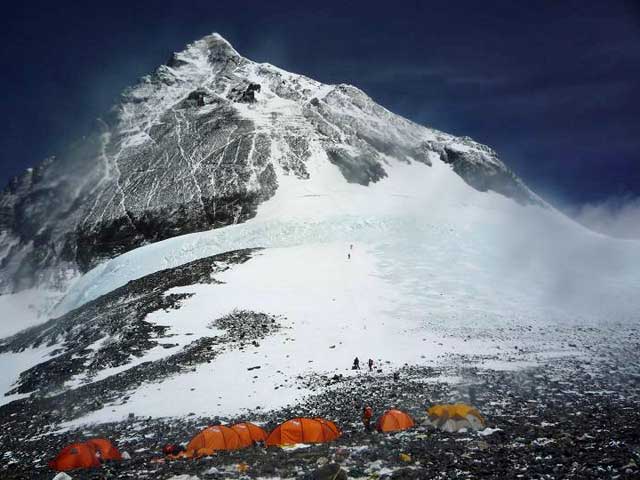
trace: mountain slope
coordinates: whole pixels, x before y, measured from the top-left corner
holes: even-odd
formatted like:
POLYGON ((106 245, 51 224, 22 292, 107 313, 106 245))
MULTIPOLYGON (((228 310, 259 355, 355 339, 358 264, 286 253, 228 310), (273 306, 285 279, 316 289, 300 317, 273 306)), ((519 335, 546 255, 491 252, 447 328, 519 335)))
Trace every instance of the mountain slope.
POLYGON ((345 85, 331 86, 241 57, 225 40, 214 34, 192 44, 124 94, 121 101, 93 134, 11 182, 0 197, 0 291, 12 292, 36 285, 64 290, 72 278, 108 259, 145 244, 188 233, 240 223, 256 215, 257 206, 273 196, 284 177, 309 178, 308 162, 312 155, 321 151, 326 160, 337 166, 348 182, 368 186, 388 176, 390 166, 399 162, 430 165, 435 157, 445 162, 470 185, 481 191, 494 190, 524 204, 543 204, 486 146, 416 125, 380 107, 357 88, 345 85))
POLYGON ((637 421, 640 402, 638 320, 640 309, 640 242, 616 240, 586 230, 544 203, 505 167, 488 147, 416 125, 387 111, 354 87, 327 85, 243 58, 223 39, 215 34, 191 45, 129 91, 97 133, 16 180, 0 198, 0 273, 3 291, 24 290, 0 296, 0 442, 4 446, 1 478, 52 478, 46 463, 63 445, 93 436, 110 438, 133 458, 89 472, 73 471, 73 477, 180 478, 237 478, 241 467, 255 478, 318 478, 317 465, 332 461, 349 470, 349 477, 412 478, 546 476, 600 479, 604 471, 627 479, 637 475, 637 421), (336 421, 344 433, 338 442, 292 449, 252 448, 181 463, 157 461, 163 444, 185 442, 206 425, 250 420, 269 428, 297 416, 321 416, 336 421), (427 405, 464 401, 479 408, 490 427, 481 432, 440 433, 423 423, 427 405), (372 405, 376 415, 393 406, 412 414, 419 425, 398 435, 364 433, 358 420, 363 404, 372 405), (364 365, 372 358, 375 369, 352 370, 354 356, 364 365))

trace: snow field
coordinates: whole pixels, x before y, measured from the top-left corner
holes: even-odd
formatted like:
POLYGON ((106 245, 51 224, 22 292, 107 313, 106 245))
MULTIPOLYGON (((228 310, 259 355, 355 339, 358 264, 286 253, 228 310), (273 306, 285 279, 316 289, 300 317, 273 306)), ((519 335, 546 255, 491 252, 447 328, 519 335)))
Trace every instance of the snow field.
MULTIPOLYGON (((309 162, 310 181, 280 174, 277 195, 260 206, 257 217, 243 224, 178 237, 139 248, 100 265, 77 280, 58 307, 58 315, 144 275, 230 250, 253 247, 266 248, 247 262, 215 276, 225 284, 188 286, 169 293, 195 293, 177 310, 150 314, 146 320, 171 327, 173 349, 154 348, 128 365, 103 371, 95 379, 76 378, 66 386, 70 388, 123 371, 133 365, 171 355, 198 337, 217 335, 207 324, 240 308, 280 316, 284 329, 243 350, 230 350, 193 371, 139 387, 125 404, 107 406, 72 424, 122 420, 131 412, 159 417, 177 415, 232 415, 248 409, 271 409, 291 403, 307 393, 295 378, 304 374, 354 374, 348 369, 355 355, 365 364, 369 356, 385 369, 411 364, 439 363, 451 354, 492 356, 523 344, 535 352, 549 356, 566 354, 561 347, 562 338, 532 338, 521 327, 618 323, 632 322, 640 308, 640 299, 634 294, 640 285, 640 250, 637 242, 616 241, 585 230, 553 210, 520 205, 495 193, 482 193, 474 190, 435 157, 432 165, 396 163, 386 167, 390 177, 367 187, 348 183, 317 149, 309 162), (518 331, 502 335, 511 326, 518 331)), ((506 361, 492 360, 485 365, 494 369, 530 366, 532 357, 506 361)), ((14 380, 22 367, 10 374, 14 380)))
POLYGON ((485 344, 465 343, 458 339, 436 337, 441 345, 425 347, 423 339, 412 334, 416 326, 411 320, 392 316, 387 312, 392 304, 393 289, 377 275, 374 257, 359 245, 335 243, 267 250, 245 263, 215 276, 224 284, 198 285, 173 289, 170 293, 195 293, 178 310, 156 312, 146 317, 150 322, 171 326, 171 342, 179 343, 168 355, 199 337, 222 333, 208 327, 211 321, 239 308, 281 316, 282 330, 260 341, 258 347, 248 344, 244 350, 227 351, 210 363, 198 366, 195 371, 178 375, 158 383, 150 383, 137 390, 125 405, 108 405, 77 422, 84 423, 122 420, 131 412, 145 416, 218 415, 232 415, 244 410, 277 408, 293 402, 308 392, 296 382, 296 377, 313 373, 350 375, 363 373, 349 370, 354 357, 359 356, 364 370, 368 358, 374 358, 377 367, 387 370, 408 363, 436 361, 438 355, 454 348, 460 353, 487 349, 485 344), (180 402, 167 402, 166 398, 177 398, 180 402))

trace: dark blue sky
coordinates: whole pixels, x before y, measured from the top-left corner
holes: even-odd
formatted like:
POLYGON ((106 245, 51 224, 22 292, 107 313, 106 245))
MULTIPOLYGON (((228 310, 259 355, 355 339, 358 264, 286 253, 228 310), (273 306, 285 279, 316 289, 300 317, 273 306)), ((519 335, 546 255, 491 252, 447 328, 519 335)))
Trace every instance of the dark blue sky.
POLYGON ((563 206, 602 201, 609 197, 640 197, 640 1, 458 2, 397 1, 321 2, 312 7, 301 2, 189 1, 150 1, 104 2, 29 2, 3 9, 0 58, 2 62, 0 116, 5 124, 0 133, 0 179, 2 183, 83 134, 116 100, 121 90, 166 61, 172 52, 212 31, 221 32, 242 55, 329 83, 351 83, 363 89, 382 105, 413 120, 457 135, 467 135, 496 149, 506 163, 540 194, 563 206))

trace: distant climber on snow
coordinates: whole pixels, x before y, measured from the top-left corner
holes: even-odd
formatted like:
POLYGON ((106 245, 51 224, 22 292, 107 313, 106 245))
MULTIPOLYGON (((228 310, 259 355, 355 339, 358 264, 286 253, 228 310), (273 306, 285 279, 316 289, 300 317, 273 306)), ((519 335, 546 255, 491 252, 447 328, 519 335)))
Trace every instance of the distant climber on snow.
POLYGON ((369 370, 370 372, 374 370, 373 369, 374 362, 371 358, 368 360, 368 364, 369 370))
POLYGON ((353 362, 352 370, 359 370, 360 368, 359 361, 358 357, 356 357, 353 362))
POLYGON ((362 419, 362 421, 366 431, 368 432, 371 431, 371 419, 373 415, 373 411, 371 407, 367 405, 363 408, 362 419))

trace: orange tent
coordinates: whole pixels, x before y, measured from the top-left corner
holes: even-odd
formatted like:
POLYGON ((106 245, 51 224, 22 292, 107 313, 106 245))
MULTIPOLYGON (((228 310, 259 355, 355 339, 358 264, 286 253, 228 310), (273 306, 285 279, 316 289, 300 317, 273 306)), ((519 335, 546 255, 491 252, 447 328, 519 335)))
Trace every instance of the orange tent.
POLYGON ((96 455, 96 451, 93 446, 82 443, 74 443, 63 448, 55 458, 49 462, 49 467, 58 471, 68 471, 81 468, 95 468, 101 465, 96 455))
POLYGON ((230 428, 238 434, 241 440, 242 447, 249 447, 258 442, 265 442, 267 438, 267 432, 260 427, 250 422, 243 422, 231 426, 230 428))
POLYGON ((86 440, 85 444, 93 447, 96 451, 100 452, 101 458, 105 461, 110 461, 114 460, 117 461, 122 460, 122 456, 118 450, 112 442, 106 439, 102 438, 95 438, 95 439, 86 440))
POLYGON ((192 439, 188 444, 184 456, 189 457, 210 455, 219 450, 235 450, 243 447, 241 439, 237 432, 226 426, 217 425, 208 427, 196 435, 192 439))
POLYGON ((340 436, 340 432, 333 422, 324 419, 300 418, 294 418, 283 423, 278 426, 271 432, 266 441, 266 446, 283 445, 290 445, 300 443, 318 443, 329 442, 335 440, 340 436))
POLYGON ((379 419, 377 425, 377 429, 382 432, 389 432, 409 429, 415 425, 414 420, 406 413, 396 409, 392 409, 385 412, 379 419))
POLYGON ((341 436, 342 434, 341 430, 339 429, 335 423, 326 419, 319 417, 314 418, 314 420, 316 420, 322 423, 333 431, 336 436, 336 438, 341 436))

